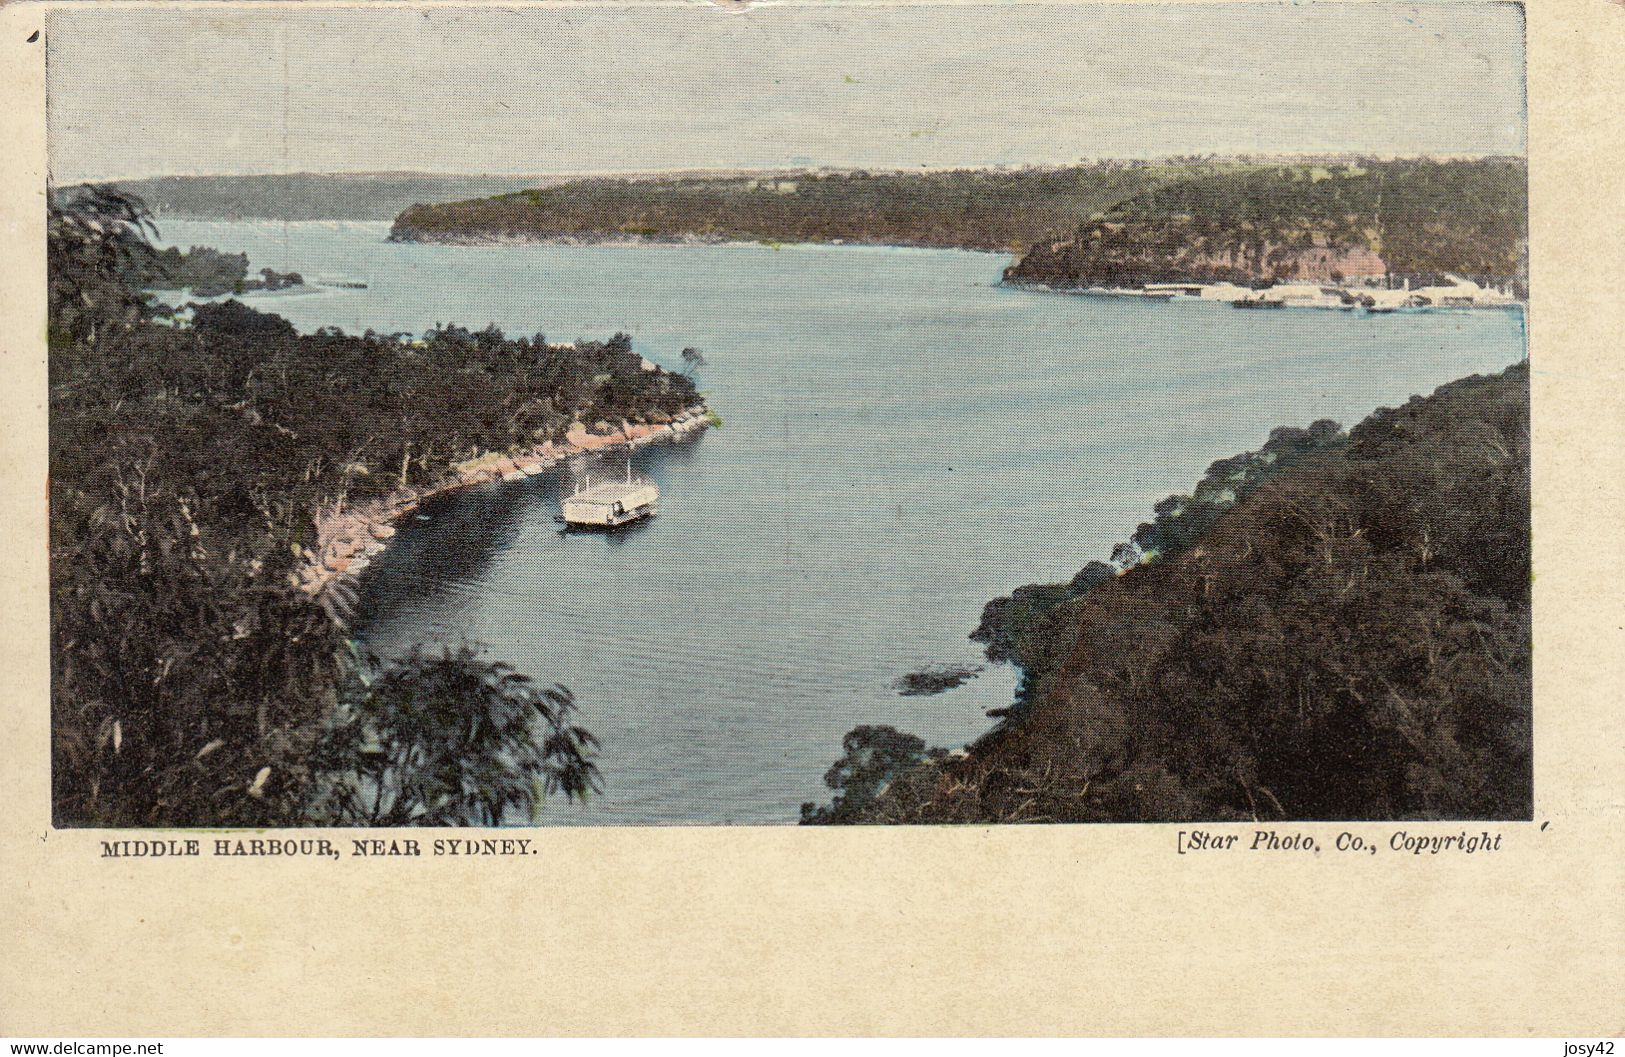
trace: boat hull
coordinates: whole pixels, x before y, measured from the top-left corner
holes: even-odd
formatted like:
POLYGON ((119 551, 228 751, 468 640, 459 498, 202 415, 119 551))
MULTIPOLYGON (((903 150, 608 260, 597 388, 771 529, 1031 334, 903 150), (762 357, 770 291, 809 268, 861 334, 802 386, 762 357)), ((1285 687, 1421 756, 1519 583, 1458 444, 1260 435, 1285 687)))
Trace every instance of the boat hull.
POLYGON ((617 515, 606 521, 597 521, 579 520, 561 516, 560 520, 568 532, 600 533, 611 532, 631 526, 651 518, 657 511, 651 506, 617 515))

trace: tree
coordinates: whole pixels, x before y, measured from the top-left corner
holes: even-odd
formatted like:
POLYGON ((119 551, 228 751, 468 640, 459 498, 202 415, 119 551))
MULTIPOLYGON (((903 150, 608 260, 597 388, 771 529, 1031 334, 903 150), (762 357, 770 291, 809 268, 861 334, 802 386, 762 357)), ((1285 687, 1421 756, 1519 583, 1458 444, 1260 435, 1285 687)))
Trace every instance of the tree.
POLYGON ((941 755, 941 750, 926 751, 925 742, 917 736, 899 731, 889 725, 856 727, 843 738, 843 756, 824 774, 825 785, 837 792, 829 807, 818 807, 809 801, 801 806, 801 824, 823 824, 852 822, 871 806, 892 779, 934 755, 941 755))
POLYGON ((49 311, 52 329, 57 339, 92 344, 109 329, 125 329, 151 316, 147 297, 124 281, 125 274, 153 266, 156 256, 146 237, 156 231, 145 204, 138 198, 110 187, 87 184, 49 192, 47 206, 47 256, 49 311))
POLYGON ((694 372, 705 365, 707 361, 703 354, 697 349, 693 347, 685 347, 680 354, 684 367, 683 374, 685 378, 691 377, 694 372))
POLYGON ((1111 553, 1110 562, 1120 570, 1126 570, 1140 563, 1143 559, 1143 555, 1139 547, 1132 542, 1122 542, 1115 545, 1111 553))
POLYGON ((598 741, 572 720, 576 705, 569 690, 559 685, 542 690, 504 664, 480 661, 473 650, 464 647, 432 656, 415 648, 404 658, 381 667, 369 661, 316 750, 313 816, 336 825, 497 825, 520 818, 531 820, 547 796, 561 791, 568 800, 584 800, 601 786, 591 757, 598 741))

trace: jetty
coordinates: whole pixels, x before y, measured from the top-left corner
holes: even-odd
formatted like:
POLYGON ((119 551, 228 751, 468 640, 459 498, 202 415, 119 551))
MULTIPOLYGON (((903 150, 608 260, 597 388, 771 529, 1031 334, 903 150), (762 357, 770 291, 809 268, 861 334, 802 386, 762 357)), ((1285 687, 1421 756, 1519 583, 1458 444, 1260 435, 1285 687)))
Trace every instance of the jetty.
POLYGON ((1429 311, 1441 309, 1499 309, 1522 305, 1522 301, 1509 290, 1485 286, 1459 275, 1447 274, 1445 284, 1412 288, 1407 278, 1402 289, 1389 289, 1370 283, 1275 282, 1268 287, 1252 288, 1226 282, 1157 282, 1134 288, 1091 287, 1064 291, 1094 296, 1136 298, 1164 303, 1223 302, 1242 309, 1302 308, 1351 312, 1388 313, 1398 311, 1429 311))

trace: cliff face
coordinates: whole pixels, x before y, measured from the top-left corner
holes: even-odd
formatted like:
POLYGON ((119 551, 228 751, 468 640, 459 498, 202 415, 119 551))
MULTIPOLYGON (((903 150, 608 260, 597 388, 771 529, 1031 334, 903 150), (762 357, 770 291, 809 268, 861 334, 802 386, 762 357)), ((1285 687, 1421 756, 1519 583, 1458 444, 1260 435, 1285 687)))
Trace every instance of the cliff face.
POLYGON ((1368 247, 1319 245, 1297 246, 1264 242, 1242 246, 1194 231, 1158 230, 1153 236, 1142 226, 1095 224, 1077 237, 1035 247, 1005 272, 1006 280, 1066 288, 1137 288, 1155 282, 1233 283, 1241 285, 1296 281, 1372 284, 1382 281, 1390 272, 1388 262, 1368 247))
POLYGON ((1467 162, 1396 161, 1324 166, 1262 166, 1198 174, 1132 195, 1078 225, 1069 236, 1038 244, 1005 272, 1007 280, 1062 288, 1133 287, 1156 281, 1263 283, 1289 280, 1372 282, 1391 276, 1425 280, 1451 272, 1494 283, 1521 285, 1526 273, 1526 173, 1522 161, 1493 159, 1467 162))
POLYGON ((1297 463, 1244 498, 1183 549, 1115 575, 1084 577, 1078 590, 1028 590, 1010 641, 1020 642, 1032 699, 961 758, 933 760, 905 771, 862 814, 865 822, 1137 821, 1248 819, 1528 818, 1532 809, 1527 364, 1495 376, 1469 378, 1366 419, 1341 443, 1306 449, 1297 463))

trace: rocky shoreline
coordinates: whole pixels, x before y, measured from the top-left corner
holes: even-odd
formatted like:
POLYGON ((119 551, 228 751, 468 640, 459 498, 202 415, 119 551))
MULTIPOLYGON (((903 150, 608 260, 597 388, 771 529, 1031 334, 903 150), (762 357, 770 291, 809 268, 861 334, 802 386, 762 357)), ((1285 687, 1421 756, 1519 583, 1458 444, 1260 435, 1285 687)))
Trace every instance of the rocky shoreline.
POLYGON ((451 465, 435 482, 424 488, 401 487, 383 497, 351 505, 340 502, 316 515, 316 547, 302 549, 303 562, 297 575, 300 589, 320 600, 337 584, 354 582, 395 535, 397 522, 416 513, 422 503, 434 497, 498 481, 514 483, 536 476, 578 454, 622 448, 632 449, 656 442, 676 440, 702 432, 716 421, 713 413, 702 402, 665 421, 649 424, 622 423, 608 432, 593 432, 580 422, 572 424, 561 441, 551 440, 517 452, 491 452, 451 465))

